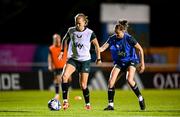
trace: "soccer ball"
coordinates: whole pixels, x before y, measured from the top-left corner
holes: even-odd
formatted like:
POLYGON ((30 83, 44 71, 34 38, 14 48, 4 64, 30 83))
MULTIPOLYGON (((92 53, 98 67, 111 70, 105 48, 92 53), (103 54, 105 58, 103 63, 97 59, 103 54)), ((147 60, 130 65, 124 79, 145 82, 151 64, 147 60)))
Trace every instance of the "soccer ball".
POLYGON ((59 100, 55 99, 52 99, 48 101, 48 108, 53 111, 57 111, 61 109, 61 104, 59 100))

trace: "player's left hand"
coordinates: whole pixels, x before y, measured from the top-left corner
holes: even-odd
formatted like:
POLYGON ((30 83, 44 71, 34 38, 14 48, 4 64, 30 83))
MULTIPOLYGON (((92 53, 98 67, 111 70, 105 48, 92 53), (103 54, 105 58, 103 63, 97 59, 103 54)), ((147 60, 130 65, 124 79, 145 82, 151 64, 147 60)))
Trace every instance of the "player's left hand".
POLYGON ((139 64, 138 68, 137 66, 137 70, 139 73, 143 73, 145 69, 145 65, 143 64, 139 64))

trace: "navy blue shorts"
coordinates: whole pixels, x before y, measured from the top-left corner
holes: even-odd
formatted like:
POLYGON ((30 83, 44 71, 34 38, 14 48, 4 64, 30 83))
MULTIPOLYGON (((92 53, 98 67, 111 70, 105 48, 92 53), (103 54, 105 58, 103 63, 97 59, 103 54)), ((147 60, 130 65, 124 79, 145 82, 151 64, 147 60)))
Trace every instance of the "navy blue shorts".
POLYGON ((120 69, 120 70, 125 72, 125 70, 126 72, 129 66, 134 66, 136 68, 139 63, 138 61, 130 61, 128 62, 121 62, 115 63, 116 67, 120 69))

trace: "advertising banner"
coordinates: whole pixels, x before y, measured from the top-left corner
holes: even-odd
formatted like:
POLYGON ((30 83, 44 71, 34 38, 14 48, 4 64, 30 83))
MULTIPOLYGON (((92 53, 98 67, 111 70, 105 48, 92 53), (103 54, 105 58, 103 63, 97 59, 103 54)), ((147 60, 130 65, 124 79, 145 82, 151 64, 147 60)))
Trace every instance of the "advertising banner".
MULTIPOLYGON (((0 75, 0 90, 30 90, 34 89, 39 90, 49 90, 54 88, 53 79, 53 74, 50 72, 44 72, 40 70, 41 71, 35 72, 1 72, 0 75)), ((136 82, 140 89, 180 89, 180 73, 178 72, 161 72, 163 73, 155 72, 146 72, 142 74, 136 74, 135 77, 136 82)), ((98 68, 94 68, 92 69, 90 74, 88 83, 88 87, 93 90, 107 90, 108 81, 110 73, 110 71, 102 71, 102 69, 98 68)), ((124 75, 117 81, 116 86, 116 88, 123 89, 130 89, 130 88, 126 80, 126 75, 124 75)), ((78 89, 80 88, 79 84, 79 80, 77 72, 75 72, 72 76, 72 80, 70 83, 70 87, 73 89, 78 89)))

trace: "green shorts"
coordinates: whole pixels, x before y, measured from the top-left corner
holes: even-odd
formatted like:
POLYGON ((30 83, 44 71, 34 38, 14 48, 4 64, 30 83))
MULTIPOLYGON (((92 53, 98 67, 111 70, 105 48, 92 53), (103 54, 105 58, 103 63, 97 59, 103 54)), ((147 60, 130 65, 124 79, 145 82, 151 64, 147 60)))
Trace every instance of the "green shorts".
POLYGON ((73 65, 76 69, 78 72, 83 73, 89 73, 90 71, 90 64, 91 60, 83 61, 79 61, 71 58, 66 62, 69 64, 73 65))

